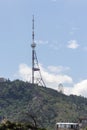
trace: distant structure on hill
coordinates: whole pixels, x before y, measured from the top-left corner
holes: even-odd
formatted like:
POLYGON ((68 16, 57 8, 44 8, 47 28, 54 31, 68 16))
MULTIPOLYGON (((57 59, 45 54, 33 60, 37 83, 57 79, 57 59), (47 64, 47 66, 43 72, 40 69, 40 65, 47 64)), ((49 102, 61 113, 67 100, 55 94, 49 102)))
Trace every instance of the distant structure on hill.
POLYGON ((37 57, 35 49, 36 45, 34 39, 35 34, 34 33, 34 17, 33 15, 32 24, 32 42, 31 46, 32 50, 32 84, 36 84, 46 87, 46 86, 42 78, 42 77, 39 66, 37 57), (39 75, 38 78, 35 78, 35 72, 38 72, 39 75))
POLYGON ((63 93, 64 93, 64 91, 63 84, 61 82, 58 86, 58 92, 63 93))
POLYGON ((0 82, 6 82, 8 80, 2 77, 0 77, 0 82))

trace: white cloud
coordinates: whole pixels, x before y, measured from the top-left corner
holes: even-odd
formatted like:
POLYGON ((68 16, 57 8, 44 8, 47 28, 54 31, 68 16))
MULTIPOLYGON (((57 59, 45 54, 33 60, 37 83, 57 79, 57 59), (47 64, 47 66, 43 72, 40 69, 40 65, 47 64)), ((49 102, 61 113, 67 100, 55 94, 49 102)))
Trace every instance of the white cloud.
POLYGON ((77 83, 70 87, 65 87, 64 90, 65 94, 69 95, 72 94, 80 96, 80 95, 86 97, 87 97, 87 79, 85 80, 83 80, 78 83, 77 83))
MULTIPOLYGON (((40 69, 41 71, 42 77, 47 87, 57 90, 58 90, 58 86, 61 82, 63 85, 64 89, 64 93, 68 95, 72 94, 76 95, 80 95, 86 97, 87 97, 87 79, 85 80, 80 81, 80 82, 73 85, 73 81, 71 77, 67 75, 63 74, 57 74, 49 72, 47 71, 49 70, 42 67, 44 66, 40 65, 40 69), (64 84, 68 84, 68 86, 64 86, 64 84)), ((20 79, 20 78, 24 81, 29 81, 30 83, 31 79, 31 69, 28 65, 24 64, 20 64, 19 67, 19 69, 17 73, 16 72, 16 77, 20 79)), ((37 72, 36 71, 35 77, 37 77, 38 79, 39 76, 37 72)), ((51 70, 54 69, 54 73, 57 68, 55 67, 54 67, 52 68, 51 69, 51 70)), ((49 66, 48 68, 50 68, 49 66)))
MULTIPOLYGON (((47 87, 52 87, 50 88, 54 87, 55 90, 56 88, 60 82, 63 83, 72 83, 73 82, 71 77, 67 75, 63 74, 57 74, 49 72, 48 73, 48 69, 43 68, 43 67, 40 63, 39 67, 40 65, 40 68, 42 75, 43 78, 45 83, 46 83, 47 87)), ((25 64, 20 64, 19 67, 19 69, 16 75, 16 77, 20 77, 23 81, 31 81, 31 68, 29 67, 25 64)), ((39 78, 37 77, 39 77, 39 73, 36 72, 35 75, 35 77, 39 78)), ((59 68, 53 67, 57 69, 59 68)))
POLYGON ((50 70, 52 72, 57 73, 64 72, 70 69, 69 67, 57 66, 48 66, 48 70, 50 70))
POLYGON ((76 40, 70 40, 69 42, 68 40, 68 44, 67 47, 72 49, 76 49, 80 46, 79 45, 76 40))
POLYGON ((52 73, 50 73, 46 71, 41 70, 43 77, 47 84, 48 83, 49 84, 50 82, 50 84, 49 88, 51 85, 51 83, 56 83, 57 84, 61 82, 62 83, 72 83, 72 78, 67 75, 61 75, 60 73, 60 75, 52 73))
POLYGON ((72 88, 72 93, 78 95, 82 95, 86 97, 87 97, 87 79, 85 80, 84 80, 74 85, 73 90, 72 88))
POLYGON ((18 71, 15 75, 16 78, 20 78, 24 81, 30 81, 31 79, 31 68, 27 67, 29 66, 25 64, 20 64, 19 66, 19 70, 18 71))

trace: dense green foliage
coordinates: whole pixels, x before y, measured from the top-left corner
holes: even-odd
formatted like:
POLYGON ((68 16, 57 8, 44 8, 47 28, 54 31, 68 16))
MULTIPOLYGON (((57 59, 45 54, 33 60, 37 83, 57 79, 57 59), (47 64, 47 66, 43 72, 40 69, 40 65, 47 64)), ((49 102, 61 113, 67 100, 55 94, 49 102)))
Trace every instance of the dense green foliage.
POLYGON ((0 82, 0 118, 1 120, 4 118, 8 119, 9 121, 14 122, 29 123, 35 126, 40 126, 38 127, 46 128, 51 129, 49 128, 54 128, 56 122, 61 121, 70 121, 77 122, 79 117, 84 116, 86 116, 87 110, 87 99, 83 97, 79 96, 73 95, 68 96, 60 93, 59 92, 49 88, 43 87, 37 85, 33 85, 27 82, 19 81, 20 80, 10 81, 9 80, 5 82, 0 82))
POLYGON ((0 125, 0 130, 47 130, 43 128, 38 128, 33 126, 28 123, 21 123, 11 122, 7 120, 3 120, 0 125))

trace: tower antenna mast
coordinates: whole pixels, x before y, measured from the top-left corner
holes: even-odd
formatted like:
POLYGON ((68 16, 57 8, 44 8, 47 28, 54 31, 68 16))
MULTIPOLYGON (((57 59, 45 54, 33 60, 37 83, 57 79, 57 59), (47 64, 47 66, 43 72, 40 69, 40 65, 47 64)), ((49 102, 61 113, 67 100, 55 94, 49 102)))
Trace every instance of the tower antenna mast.
POLYGON ((35 36, 34 31, 34 16, 33 14, 32 25, 32 42, 31 46, 32 50, 32 84, 35 84, 35 71, 38 71, 39 73, 40 78, 36 81, 43 86, 46 86, 42 78, 41 73, 39 67, 37 58, 35 49, 36 45, 34 39, 35 36))
POLYGON ((34 16, 33 14, 32 25, 32 45, 31 43, 32 51, 32 84, 34 84, 34 54, 36 45, 34 41, 34 16))

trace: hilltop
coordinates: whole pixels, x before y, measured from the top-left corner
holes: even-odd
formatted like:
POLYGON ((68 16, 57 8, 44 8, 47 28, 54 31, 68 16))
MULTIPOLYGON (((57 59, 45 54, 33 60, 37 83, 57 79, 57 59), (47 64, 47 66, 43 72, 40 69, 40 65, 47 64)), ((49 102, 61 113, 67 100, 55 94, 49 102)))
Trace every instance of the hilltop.
POLYGON ((87 110, 87 98, 82 97, 80 96, 72 95, 68 96, 64 94, 62 94, 55 90, 49 88, 31 84, 32 83, 25 82, 18 80, 13 81, 7 80, 9 81, 1 82, 0 83, 0 118, 2 121, 2 118, 6 118, 11 121, 18 122, 27 122, 36 123, 36 125, 50 129, 50 128, 54 128, 56 122, 61 121, 70 121, 77 122, 79 117, 84 116, 86 116, 87 110))

